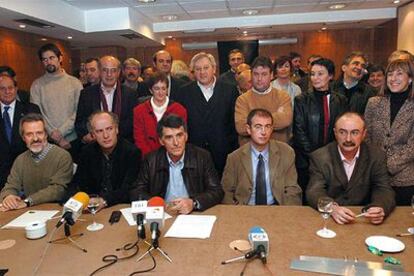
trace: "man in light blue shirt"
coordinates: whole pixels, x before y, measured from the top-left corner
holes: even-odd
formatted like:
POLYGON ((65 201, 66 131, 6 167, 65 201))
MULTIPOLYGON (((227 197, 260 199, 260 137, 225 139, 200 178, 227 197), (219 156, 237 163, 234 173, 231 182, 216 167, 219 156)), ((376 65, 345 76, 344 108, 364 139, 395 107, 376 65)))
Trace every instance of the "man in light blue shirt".
POLYGON ((221 182, 225 193, 223 203, 228 204, 259 205, 301 205, 301 189, 297 183, 297 175, 294 160, 294 152, 292 148, 285 143, 271 139, 271 135, 273 130, 273 119, 272 115, 268 110, 262 109, 253 109, 249 114, 247 118, 246 130, 250 137, 250 142, 244 145, 229 155, 221 182))

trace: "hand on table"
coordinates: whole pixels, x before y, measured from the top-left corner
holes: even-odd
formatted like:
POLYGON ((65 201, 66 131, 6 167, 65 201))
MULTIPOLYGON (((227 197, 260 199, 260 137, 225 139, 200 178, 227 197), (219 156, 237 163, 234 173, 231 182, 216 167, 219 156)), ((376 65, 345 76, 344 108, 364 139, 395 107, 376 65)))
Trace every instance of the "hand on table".
POLYGON ((170 210, 175 211, 181 214, 188 214, 192 212, 194 203, 192 199, 190 198, 178 198, 170 202, 173 204, 170 210))
POLYGON ((26 203, 18 196, 14 195, 9 195, 5 197, 1 205, 0 210, 1 211, 6 211, 18 209, 21 209, 26 207, 26 203))
POLYGON ((366 212, 364 216, 365 218, 369 219, 372 224, 381 224, 383 221, 385 217, 385 213, 382 207, 370 207, 366 212))
POLYGON ((332 217, 336 223, 341 224, 347 224, 353 222, 355 219, 355 214, 349 209, 344 207, 338 206, 340 205, 335 205, 333 208, 332 217))

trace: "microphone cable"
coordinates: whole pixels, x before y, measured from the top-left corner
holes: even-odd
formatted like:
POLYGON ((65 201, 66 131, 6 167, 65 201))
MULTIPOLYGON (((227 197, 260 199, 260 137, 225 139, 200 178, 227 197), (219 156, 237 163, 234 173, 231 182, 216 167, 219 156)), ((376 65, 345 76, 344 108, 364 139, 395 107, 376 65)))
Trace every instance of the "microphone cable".
POLYGON ((118 251, 124 250, 125 251, 129 251, 135 248, 135 250, 131 255, 123 257, 118 257, 117 255, 113 254, 105 255, 102 259, 103 263, 108 263, 100 267, 88 275, 92 276, 105 269, 113 265, 119 261, 126 260, 131 258, 137 255, 139 251, 139 247, 138 244, 139 240, 138 240, 134 243, 128 243, 123 246, 124 247, 118 248, 115 250, 118 251))

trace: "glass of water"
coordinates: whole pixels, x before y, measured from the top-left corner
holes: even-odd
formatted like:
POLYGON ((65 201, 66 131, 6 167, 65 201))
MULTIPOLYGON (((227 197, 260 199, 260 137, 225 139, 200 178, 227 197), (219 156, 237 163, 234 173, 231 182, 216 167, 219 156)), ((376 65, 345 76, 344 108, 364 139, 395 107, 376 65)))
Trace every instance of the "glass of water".
POLYGON ((332 199, 328 197, 320 197, 318 201, 318 211, 321 213, 324 220, 324 227, 316 232, 318 236, 325 238, 332 238, 336 236, 335 232, 327 228, 327 221, 333 211, 333 207, 334 203, 333 199, 332 199))
POLYGON ((98 231, 104 228, 104 225, 96 222, 95 219, 95 215, 99 208, 101 203, 101 198, 98 196, 100 195, 92 194, 88 196, 90 197, 89 202, 87 207, 89 212, 93 215, 93 223, 87 226, 87 230, 90 231, 98 231))

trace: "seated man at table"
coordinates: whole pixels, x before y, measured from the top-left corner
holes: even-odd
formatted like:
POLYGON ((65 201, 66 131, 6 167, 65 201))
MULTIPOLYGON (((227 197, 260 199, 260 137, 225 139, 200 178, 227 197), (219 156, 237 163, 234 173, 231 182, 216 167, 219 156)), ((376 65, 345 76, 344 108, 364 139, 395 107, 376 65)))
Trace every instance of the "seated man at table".
POLYGON ((295 167, 295 159, 293 149, 285 143, 271 139, 273 128, 273 119, 272 115, 268 110, 262 109, 253 109, 247 116, 246 130, 250 137, 250 142, 244 145, 232 153, 228 156, 222 180, 222 184, 225 192, 223 203, 227 204, 260 205, 302 205, 302 193, 301 189, 297 183, 297 175, 295 167))
POLYGON ((366 205, 363 209, 364 215, 372 224, 381 224, 385 217, 390 214, 395 206, 395 194, 389 183, 390 179, 387 170, 385 156, 381 150, 368 145, 363 142, 366 135, 365 123, 363 117, 357 113, 347 112, 340 116, 335 123, 334 132, 336 141, 329 144, 313 152, 310 157, 310 179, 306 193, 308 201, 313 208, 317 209, 318 199, 322 197, 332 197, 335 202, 332 218, 339 224, 352 223, 355 219, 355 213, 343 206, 358 205, 366 205))
POLYGON ((221 186, 209 152, 190 144, 186 143, 188 139, 187 126, 183 118, 173 114, 162 118, 158 123, 157 130, 161 146, 161 148, 147 155, 144 161, 136 183, 135 199, 142 198, 146 199, 155 196, 161 196, 174 207, 170 208, 182 214, 187 214, 195 210, 203 211, 215 205, 220 203, 223 197, 223 190, 221 186))
POLYGON ((66 191, 67 185, 71 181, 73 169, 73 164, 70 154, 65 150, 47 142, 47 134, 43 117, 40 114, 30 113, 20 119, 20 133, 28 149, 17 157, 13 165, 5 185, 0 194, 1 205, 0 210, 5 211, 24 208, 43 203, 61 201, 66 191))
POLYGON ((100 206, 105 207, 120 203, 130 203, 129 195, 132 185, 137 178, 141 161, 141 152, 135 145, 129 142, 124 138, 118 136, 119 130, 119 124, 118 117, 115 113, 104 111, 96 111, 89 117, 87 125, 88 130, 95 141, 85 146, 82 150, 77 170, 73 180, 73 187, 89 194, 99 194, 101 201, 100 206))

